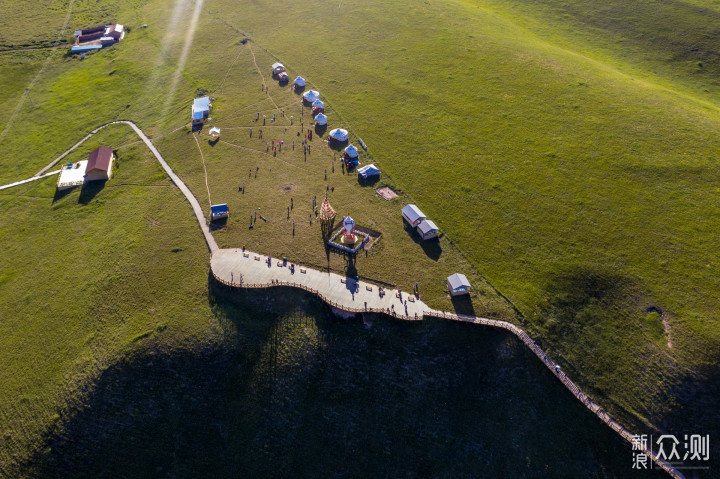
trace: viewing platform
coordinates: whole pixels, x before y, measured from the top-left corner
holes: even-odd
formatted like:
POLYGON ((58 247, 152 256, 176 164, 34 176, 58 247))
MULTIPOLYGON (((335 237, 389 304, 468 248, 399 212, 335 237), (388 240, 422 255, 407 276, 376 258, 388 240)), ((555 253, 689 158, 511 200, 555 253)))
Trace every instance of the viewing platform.
POLYGON ((325 272, 297 265, 291 268, 292 263, 283 260, 240 249, 220 249, 212 253, 210 263, 213 276, 220 282, 230 286, 248 288, 263 288, 277 286, 288 286, 300 288, 315 294, 334 308, 350 313, 367 312, 383 313, 407 320, 421 320, 425 314, 433 314, 433 310, 411 293, 399 290, 386 288, 331 272, 325 272))

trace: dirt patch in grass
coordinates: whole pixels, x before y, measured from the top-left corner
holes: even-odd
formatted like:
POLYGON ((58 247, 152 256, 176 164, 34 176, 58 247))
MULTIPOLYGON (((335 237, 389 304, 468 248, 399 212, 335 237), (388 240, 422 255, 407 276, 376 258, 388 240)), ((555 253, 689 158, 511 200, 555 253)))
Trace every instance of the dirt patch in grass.
POLYGON ((391 200, 398 197, 398 194, 395 192, 390 188, 386 186, 387 187, 382 187, 375 190, 378 195, 387 200, 391 200))
POLYGON ((288 183, 283 185, 279 189, 284 192, 289 192, 293 190, 295 188, 295 184, 292 183, 288 183))

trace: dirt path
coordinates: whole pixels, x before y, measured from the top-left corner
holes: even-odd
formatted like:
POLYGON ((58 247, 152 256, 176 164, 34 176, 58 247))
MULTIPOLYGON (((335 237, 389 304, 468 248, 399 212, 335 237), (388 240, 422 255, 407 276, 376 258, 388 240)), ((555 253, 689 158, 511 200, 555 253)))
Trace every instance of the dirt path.
MULTIPOLYGON (((250 45, 250 42, 247 42, 248 47, 252 55, 253 61, 253 62, 256 68, 262 79, 262 82, 263 86, 266 86, 266 81, 264 76, 256 61, 256 58, 252 49, 250 45)), ((266 91, 266 93, 268 97, 272 102, 274 104, 277 111, 281 111, 281 110, 270 94, 266 91)))
POLYGON ((206 165, 201 147, 197 137, 197 136, 196 132, 193 136, 197 145, 198 149, 200 153, 203 165, 204 170, 205 180, 208 197, 209 205, 211 206, 212 204, 210 192, 209 188, 207 170, 206 165))

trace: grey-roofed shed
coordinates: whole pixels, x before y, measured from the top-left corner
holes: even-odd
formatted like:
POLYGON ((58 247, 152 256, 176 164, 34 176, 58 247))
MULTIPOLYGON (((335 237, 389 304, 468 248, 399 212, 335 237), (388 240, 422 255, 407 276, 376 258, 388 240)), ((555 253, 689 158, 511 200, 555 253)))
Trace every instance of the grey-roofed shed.
POLYGON ((416 205, 412 204, 408 204, 402 208, 402 216, 411 226, 415 227, 424 220, 427 218, 422 212, 416 205))
POLYGON ((449 291, 452 296, 463 294, 469 294, 471 286, 465 275, 460 273, 455 273, 447 278, 447 282, 449 291))
POLYGON ((417 230, 423 240, 426 240, 438 237, 439 230, 436 224, 430 220, 424 220, 417 226, 417 230))

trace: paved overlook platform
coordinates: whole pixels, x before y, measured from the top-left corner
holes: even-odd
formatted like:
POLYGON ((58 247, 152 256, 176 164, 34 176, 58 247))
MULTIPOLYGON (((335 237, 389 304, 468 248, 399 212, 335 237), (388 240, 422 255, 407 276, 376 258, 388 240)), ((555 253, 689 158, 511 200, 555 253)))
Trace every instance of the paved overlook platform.
POLYGON ((282 259, 272 258, 269 262, 267 256, 239 249, 220 249, 213 252, 210 260, 212 274, 221 283, 231 286, 249 288, 261 288, 277 286, 291 286, 306 290, 320 297, 333 307, 348 312, 373 312, 389 314, 407 320, 422 320, 424 315, 442 316, 442 312, 435 311, 411 294, 393 289, 385 289, 382 296, 378 285, 361 281, 357 281, 335 273, 322 271, 297 265, 291 270, 289 261, 284 265, 282 259))

